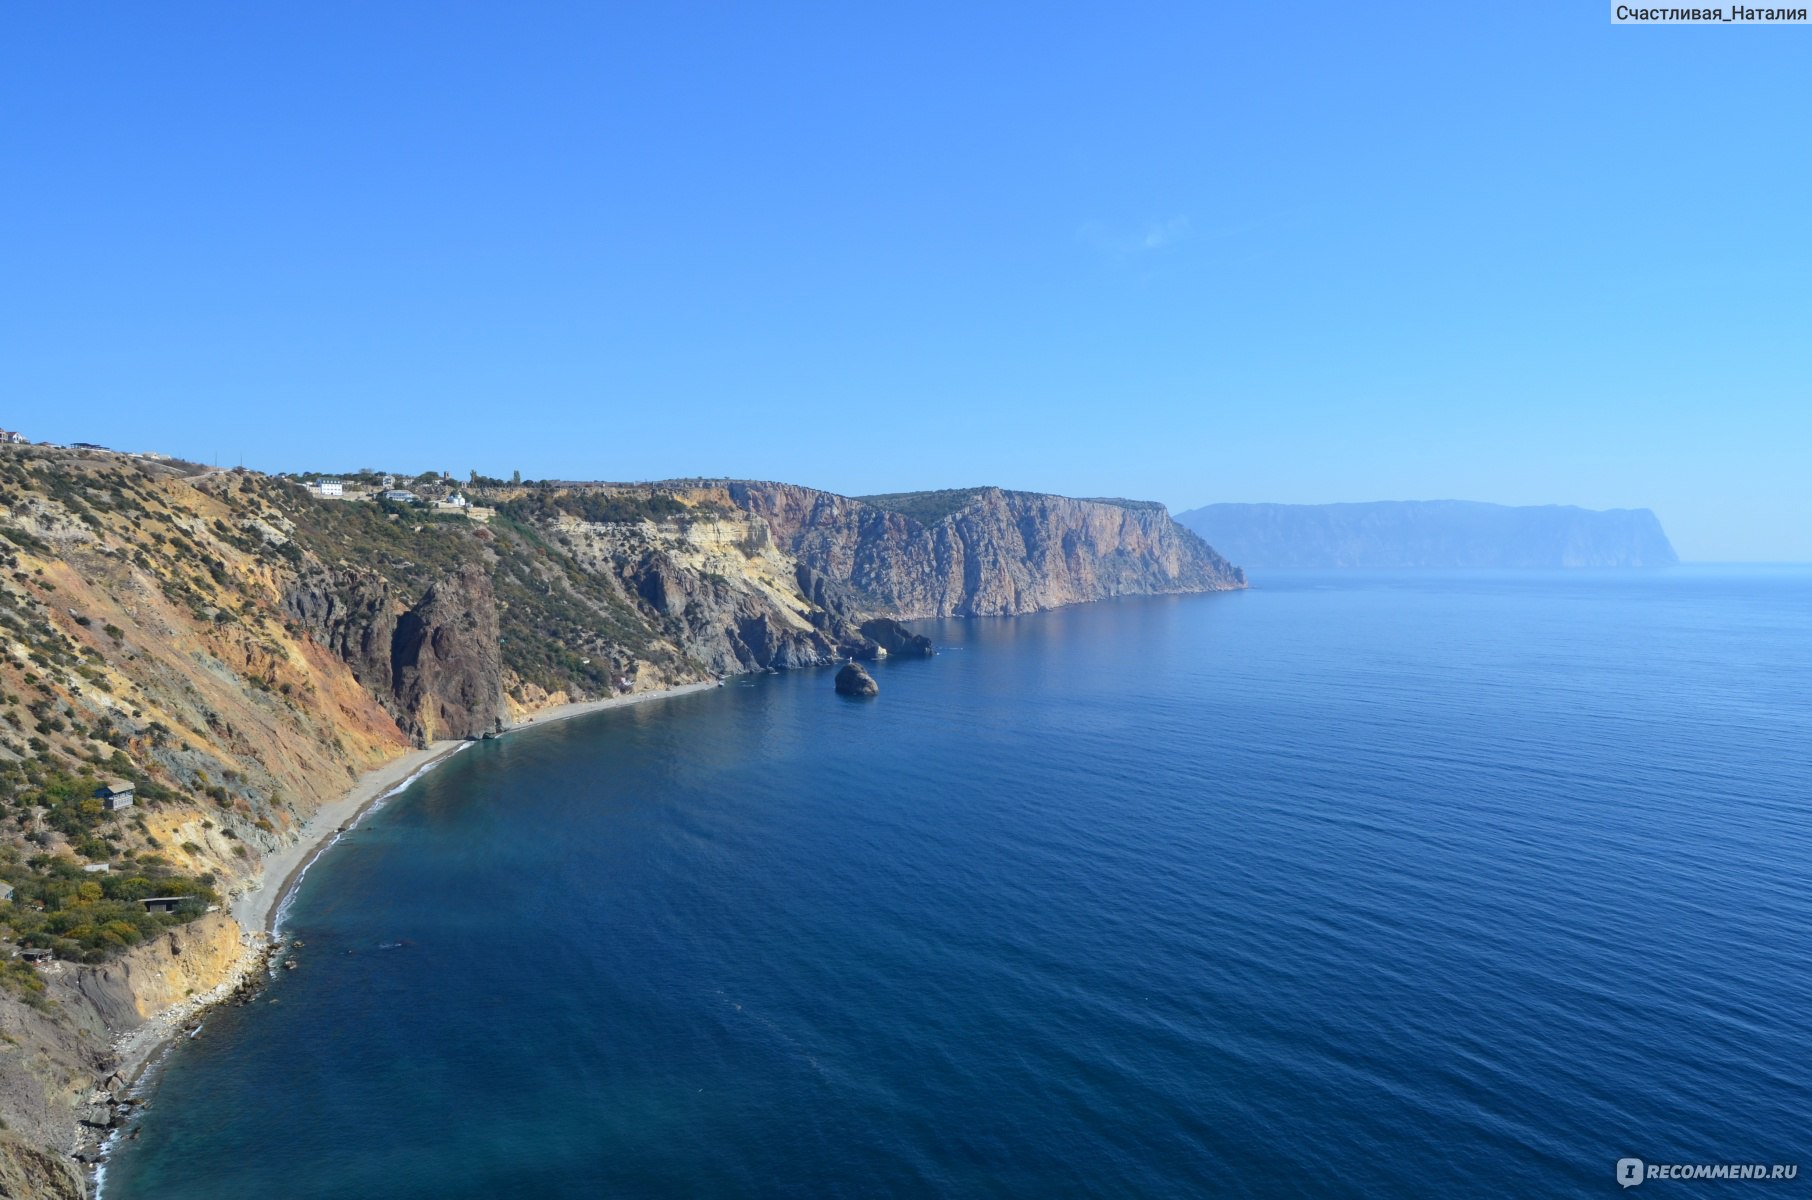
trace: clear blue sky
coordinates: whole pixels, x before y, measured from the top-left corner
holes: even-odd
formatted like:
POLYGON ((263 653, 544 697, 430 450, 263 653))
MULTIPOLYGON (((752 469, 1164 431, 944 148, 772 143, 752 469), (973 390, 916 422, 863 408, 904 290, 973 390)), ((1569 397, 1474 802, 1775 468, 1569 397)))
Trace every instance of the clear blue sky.
POLYGON ((372 466, 566 477, 755 476, 860 492, 980 483, 1168 501, 1438 498, 1656 508, 1687 559, 1812 560, 1812 126, 1812 28, 1611 28, 1604 4, 1576 3, 759 6, 468 4, 8 4, 0 14, 0 423, 50 440, 87 440, 278 470, 372 466))

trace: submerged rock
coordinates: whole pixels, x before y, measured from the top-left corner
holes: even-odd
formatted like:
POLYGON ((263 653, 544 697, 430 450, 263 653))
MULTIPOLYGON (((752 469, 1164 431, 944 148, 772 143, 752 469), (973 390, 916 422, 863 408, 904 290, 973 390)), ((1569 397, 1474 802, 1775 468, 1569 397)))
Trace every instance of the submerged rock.
POLYGON ((848 662, 838 673, 835 680, 835 689, 839 694, 857 696, 876 696, 879 690, 878 684, 866 670, 855 662, 848 662))

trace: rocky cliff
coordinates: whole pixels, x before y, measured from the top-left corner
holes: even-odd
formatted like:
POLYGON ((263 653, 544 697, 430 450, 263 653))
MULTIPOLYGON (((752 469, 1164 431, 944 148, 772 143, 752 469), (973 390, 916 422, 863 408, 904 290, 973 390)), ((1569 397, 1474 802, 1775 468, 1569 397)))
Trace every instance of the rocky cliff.
POLYGON ((700 517, 663 522, 597 523, 569 520, 557 524, 559 539, 588 570, 619 582, 624 591, 653 618, 655 632, 678 647, 707 674, 716 675, 827 665, 849 657, 873 655, 874 646, 858 630, 850 597, 812 577, 775 547, 764 523, 728 507, 715 489, 685 492, 700 517))
POLYGON ((491 728, 503 711, 504 673, 497 606, 490 576, 477 564, 467 563, 457 572, 434 582, 418 602, 398 619, 392 641, 391 666, 399 723, 419 741, 470 737, 491 728))
POLYGON ((783 483, 730 483, 728 492, 738 506, 764 520, 781 546, 807 567, 851 588, 876 610, 899 617, 986 616, 1011 615, 1118 596, 1215 591, 1244 586, 1244 574, 1202 540, 1173 521, 1162 506, 1148 502, 1080 499, 991 488, 851 498, 783 483))
POLYGON ((1569 506, 1514 507, 1461 501, 1425 501, 1316 505, 1216 504, 1179 514, 1178 520, 1250 568, 1494 568, 1655 567, 1675 564, 1677 557, 1654 513, 1647 509, 1595 511, 1569 506))
POLYGON ((504 678, 496 601, 490 577, 475 563, 467 563, 433 583, 412 606, 375 572, 342 568, 310 570, 292 579, 281 598, 281 611, 345 664, 357 680, 413 740, 424 743, 439 738, 457 738, 485 732, 504 711, 504 678))

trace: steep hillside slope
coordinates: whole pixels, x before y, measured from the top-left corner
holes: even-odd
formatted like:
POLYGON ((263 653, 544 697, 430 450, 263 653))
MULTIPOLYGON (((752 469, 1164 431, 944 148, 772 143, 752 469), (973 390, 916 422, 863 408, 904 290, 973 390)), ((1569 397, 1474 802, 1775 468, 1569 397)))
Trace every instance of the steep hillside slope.
POLYGON ((840 661, 848 655, 925 649, 901 630, 869 625, 839 592, 774 551, 761 524, 721 500, 709 512, 674 499, 661 520, 645 519, 648 495, 601 523, 564 510, 568 493, 503 495, 489 525, 428 509, 323 499, 285 481, 247 472, 209 472, 103 453, 0 448, 0 881, 13 891, 0 914, 0 1068, 0 1120, 22 1137, 0 1141, 0 1177, 39 1178, 36 1159, 5 1160, 14 1145, 84 1153, 107 1122, 108 1041, 185 995, 210 991, 243 967, 258 938, 215 909, 260 881, 266 854, 293 841, 302 822, 364 772, 434 739, 472 736, 554 704, 707 679, 727 673, 840 661), (110 780, 136 790, 132 806, 111 812, 96 794, 110 780), (49 965, 27 966, 19 953, 47 949, 49 965), (175 897, 166 913, 140 903, 149 896, 175 897))
POLYGON ((473 480, 481 511, 319 495, 293 480, 94 451, 0 446, 0 885, 0 1021, 0 1180, 17 1195, 75 1195, 69 1155, 87 1156, 120 1114, 111 1041, 188 997, 228 988, 253 962, 263 935, 235 924, 226 902, 260 883, 267 855, 294 844, 304 823, 366 771, 439 739, 475 737, 556 704, 757 672, 932 650, 896 616, 1017 613, 1109 596, 1240 587, 1242 575, 1153 504, 1069 499, 987 489, 854 500, 779 484, 519 485, 473 480), (102 787, 133 790, 130 807, 104 804, 102 787))

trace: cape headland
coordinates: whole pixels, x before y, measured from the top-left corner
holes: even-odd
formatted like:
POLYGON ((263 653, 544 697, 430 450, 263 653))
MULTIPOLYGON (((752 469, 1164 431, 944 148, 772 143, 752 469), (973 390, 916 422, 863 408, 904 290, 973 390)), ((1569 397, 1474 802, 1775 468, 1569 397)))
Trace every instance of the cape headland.
POLYGON ((272 910, 317 849, 376 798, 460 743, 513 727, 713 684, 726 675, 932 654, 932 643, 903 622, 925 617, 1014 614, 1117 596, 1242 588, 1244 575, 1155 503, 1070 498, 988 488, 858 499, 786 484, 708 479, 635 484, 384 476, 374 472, 278 476, 81 448, 0 446, 0 1032, 17 1051, 0 1061, 0 1178, 13 1196, 82 1196, 83 1172, 131 1111, 130 1075, 197 1005, 229 995, 265 961, 272 910))

